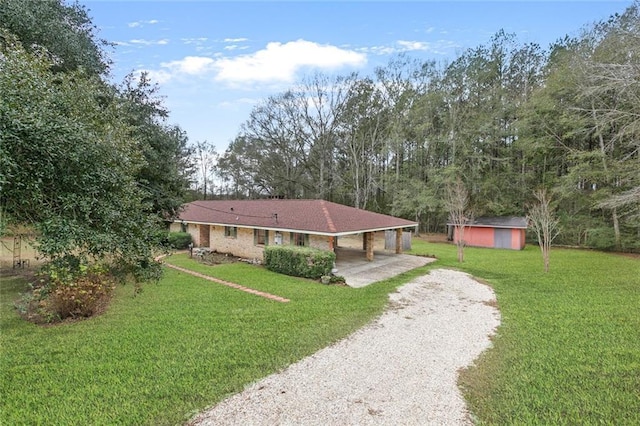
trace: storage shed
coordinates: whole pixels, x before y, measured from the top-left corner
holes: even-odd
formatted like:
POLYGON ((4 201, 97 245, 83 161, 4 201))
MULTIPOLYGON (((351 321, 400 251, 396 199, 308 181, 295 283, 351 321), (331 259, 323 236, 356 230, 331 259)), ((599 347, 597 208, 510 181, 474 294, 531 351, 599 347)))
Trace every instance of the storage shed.
MULTIPOLYGON (((464 237, 465 245, 478 247, 501 248, 520 250, 525 247, 525 237, 527 226, 527 219, 524 217, 479 217, 467 223, 464 230, 464 237)), ((448 231, 449 239, 457 243, 458 239, 458 231, 453 223, 448 223, 448 231)))

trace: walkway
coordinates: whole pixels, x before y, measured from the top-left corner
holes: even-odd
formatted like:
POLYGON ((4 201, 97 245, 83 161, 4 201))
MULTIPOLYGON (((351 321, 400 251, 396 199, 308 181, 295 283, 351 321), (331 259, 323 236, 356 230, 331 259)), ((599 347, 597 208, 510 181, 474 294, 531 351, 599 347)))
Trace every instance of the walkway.
POLYGON ((233 288, 239 290, 262 297, 272 300, 284 303, 291 301, 289 299, 243 286, 235 283, 223 280, 209 276, 184 268, 174 265, 165 262, 164 265, 168 267, 190 275, 233 288))

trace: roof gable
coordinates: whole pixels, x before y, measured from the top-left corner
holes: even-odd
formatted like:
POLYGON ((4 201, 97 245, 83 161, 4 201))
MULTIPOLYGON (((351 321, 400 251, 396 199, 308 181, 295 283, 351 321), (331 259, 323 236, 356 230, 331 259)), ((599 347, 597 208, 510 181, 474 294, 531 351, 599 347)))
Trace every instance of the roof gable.
POLYGON ((244 227, 261 228, 331 235, 349 234, 369 231, 417 226, 416 222, 351 207, 323 200, 313 200, 266 199, 262 200, 208 200, 196 201, 186 204, 178 219, 188 222, 244 227))

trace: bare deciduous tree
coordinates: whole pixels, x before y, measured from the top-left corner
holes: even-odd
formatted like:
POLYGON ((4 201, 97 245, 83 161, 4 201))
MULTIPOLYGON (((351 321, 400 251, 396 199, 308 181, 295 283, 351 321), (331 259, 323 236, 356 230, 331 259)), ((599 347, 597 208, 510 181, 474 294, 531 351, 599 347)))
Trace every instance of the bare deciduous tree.
POLYGON ((542 254, 545 272, 549 272, 551 243, 559 234, 559 222, 555 215, 552 205, 551 197, 547 195, 546 190, 535 190, 534 195, 537 201, 529 209, 528 220, 530 225, 536 233, 537 238, 542 254))
POLYGON ((213 188, 212 177, 215 170, 218 155, 214 145, 205 140, 206 141, 200 141, 195 144, 194 157, 194 161, 199 170, 198 177, 199 185, 202 189, 203 199, 206 200, 209 194, 213 194, 213 188))
POLYGON ((468 191, 459 176, 453 184, 448 185, 446 191, 446 207, 449 213, 449 220, 455 229, 457 237, 455 241, 457 246, 457 257, 459 262, 464 262, 464 244, 465 246, 464 234, 466 226, 472 219, 472 213, 468 210, 469 200, 468 191))

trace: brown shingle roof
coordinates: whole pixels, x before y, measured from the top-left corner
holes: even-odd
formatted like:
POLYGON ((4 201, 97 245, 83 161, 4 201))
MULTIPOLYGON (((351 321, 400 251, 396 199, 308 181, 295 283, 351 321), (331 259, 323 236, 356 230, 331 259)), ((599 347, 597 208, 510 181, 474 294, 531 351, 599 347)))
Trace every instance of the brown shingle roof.
POLYGON ((196 201, 186 204, 177 221, 244 227, 260 228, 328 235, 343 235, 369 231, 373 231, 418 226, 416 222, 359 209, 323 200, 295 200, 266 199, 262 200, 218 200, 196 201))

